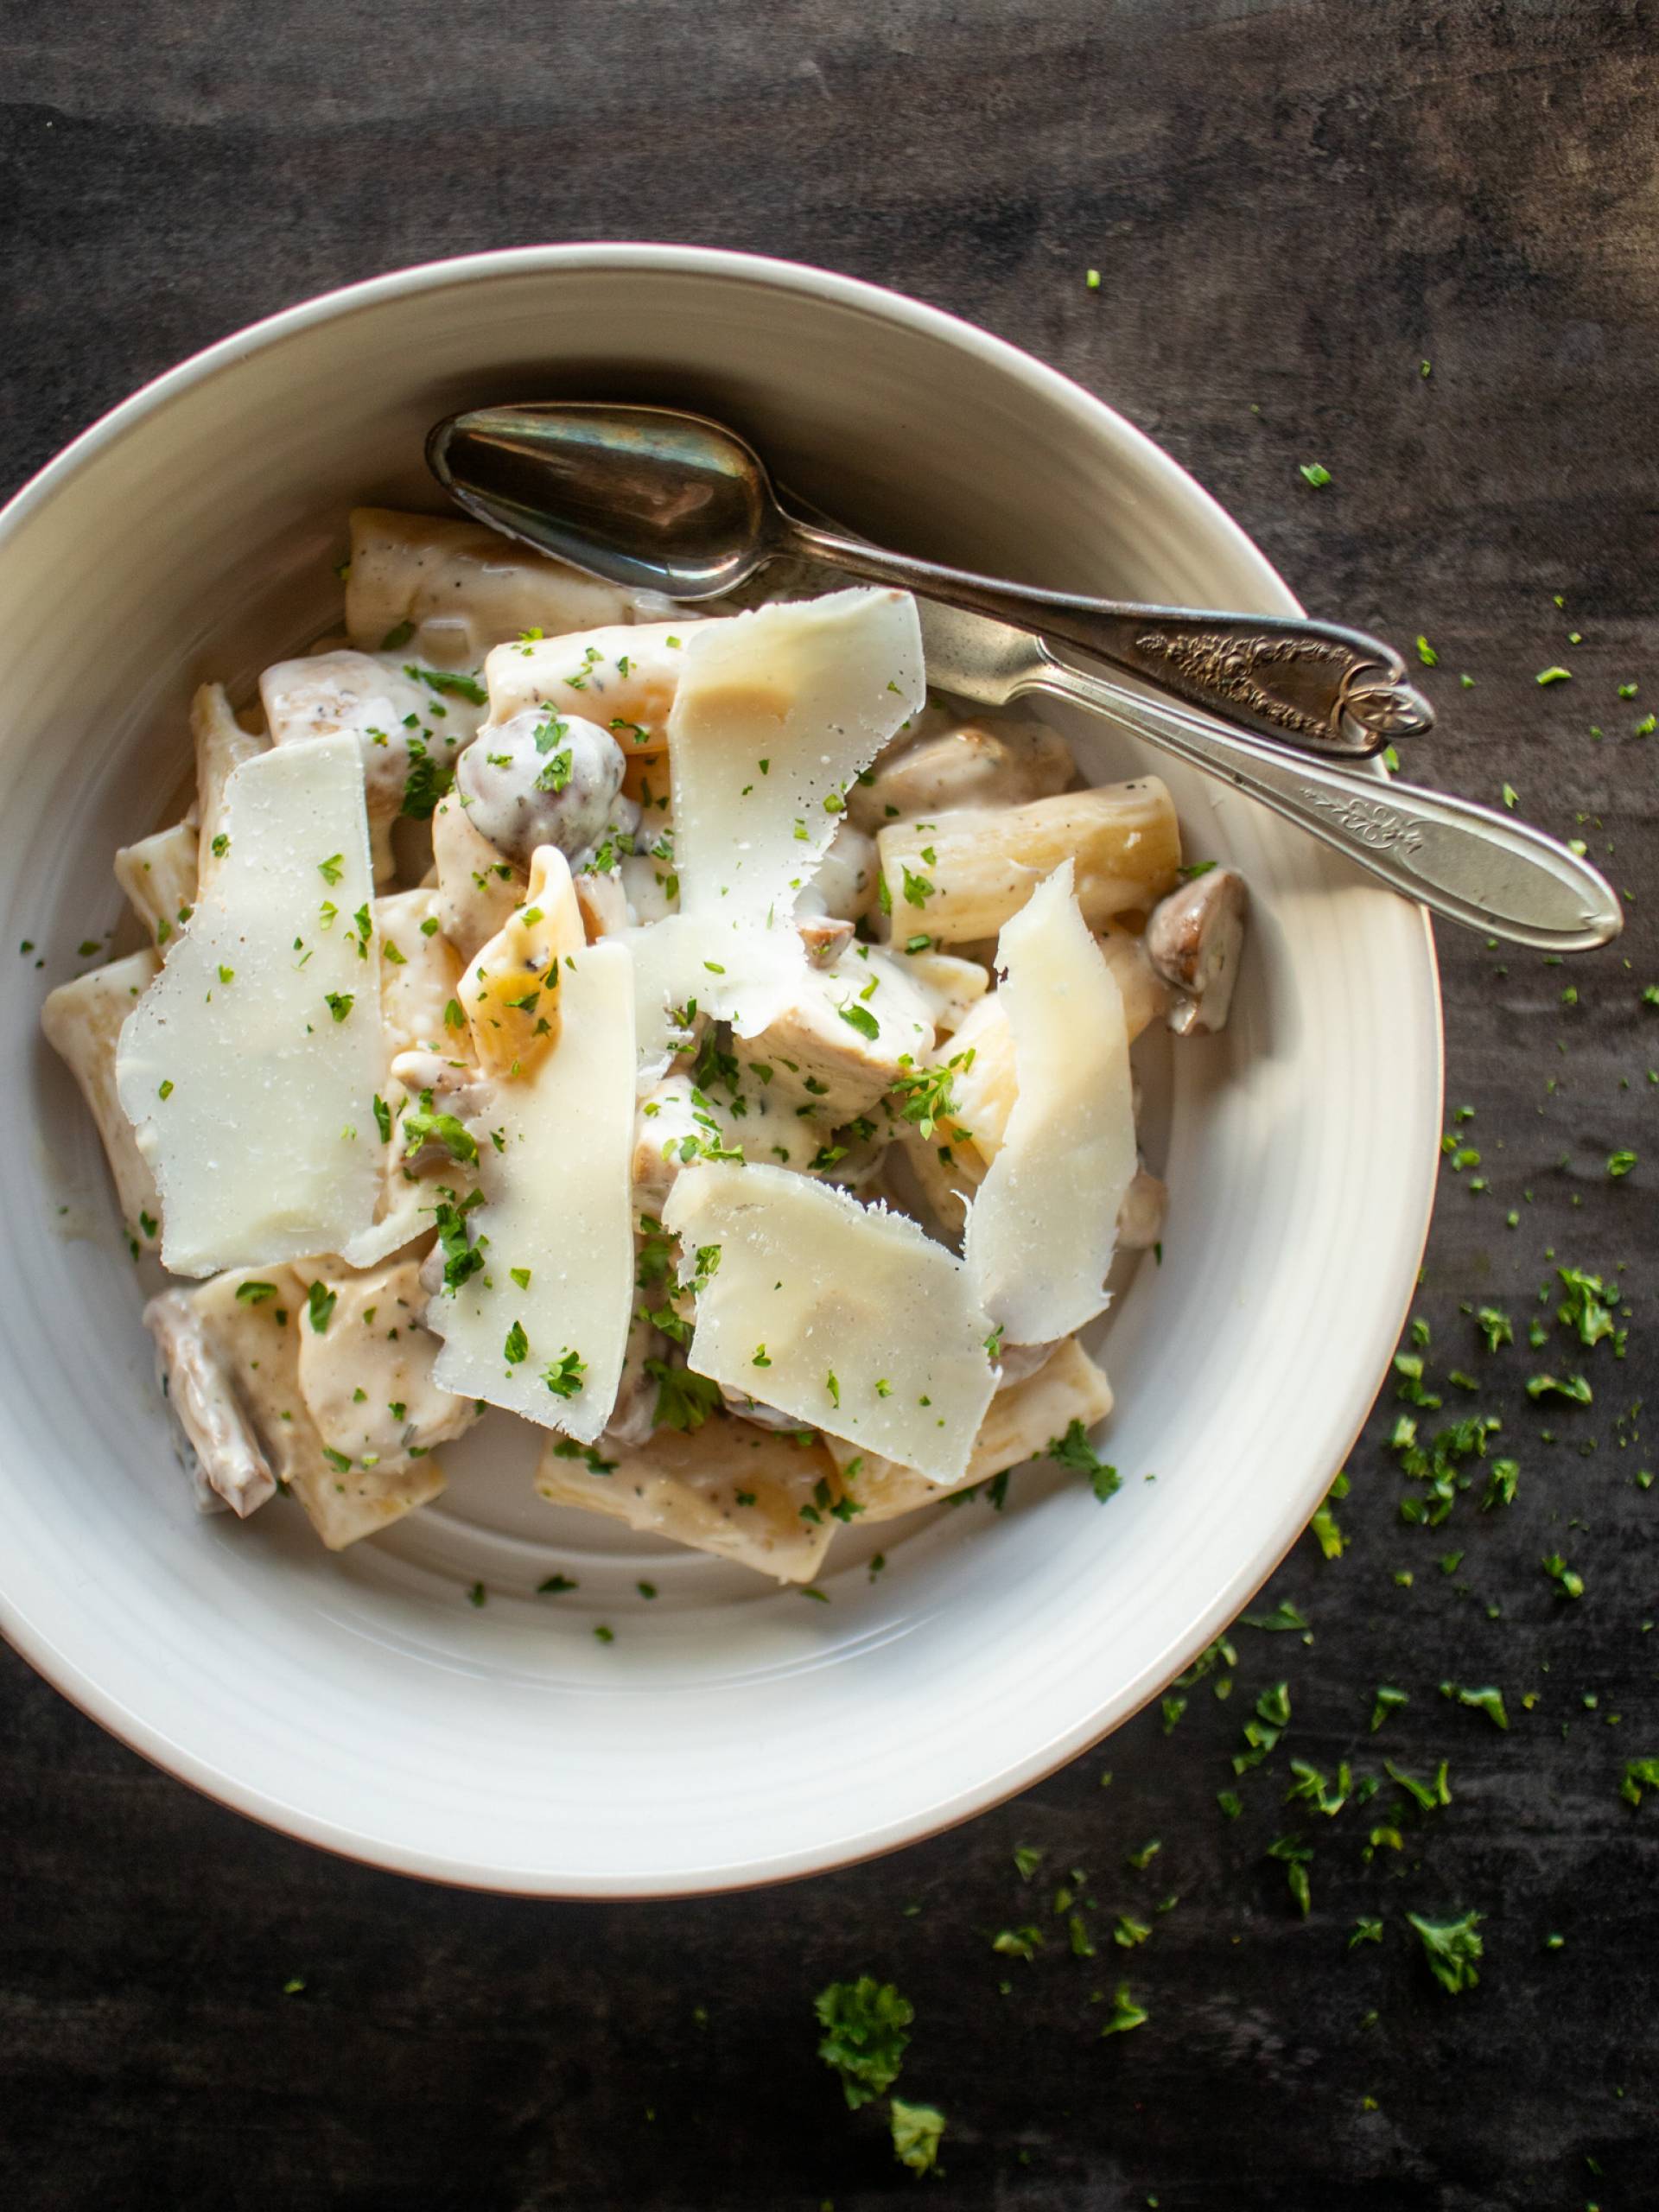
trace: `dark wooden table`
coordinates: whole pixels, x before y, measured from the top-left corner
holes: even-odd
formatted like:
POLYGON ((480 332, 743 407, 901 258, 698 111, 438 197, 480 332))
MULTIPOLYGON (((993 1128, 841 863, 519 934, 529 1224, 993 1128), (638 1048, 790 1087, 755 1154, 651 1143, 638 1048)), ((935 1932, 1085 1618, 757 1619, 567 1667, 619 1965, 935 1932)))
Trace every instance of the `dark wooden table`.
POLYGON ((1653 11, 1644 0, 911 0, 820 5, 286 0, 10 0, 0 105, 6 311, 0 358, 6 478, 16 482, 137 383, 248 320, 330 285, 446 253, 551 238, 653 237, 764 249, 887 283, 984 323, 1078 378, 1160 438, 1247 524, 1315 610, 1434 646, 1432 778, 1583 837, 1630 899, 1623 943, 1568 969, 1444 932, 1450 1097, 1481 1165, 1446 1173, 1420 1300, 1442 1414, 1494 1414, 1521 1471, 1515 1503, 1480 1511, 1485 1469, 1441 1528, 1408 1524, 1387 1393, 1351 1462, 1340 1559, 1306 1541, 1275 1581, 1312 1635, 1239 1629, 1230 1701, 1198 1685, 1172 1733, 1152 1711, 1089 1759, 971 1827, 883 1863, 762 1895, 631 1909, 556 1907, 448 1892, 335 1861, 245 1823, 143 1765, 0 1654, 0 2200, 20 2206, 531 2212, 531 2208, 868 2207, 919 2189, 814 2056, 813 1993, 866 1968, 898 1981, 918 2016, 903 2087, 948 2112, 941 2201, 971 2208, 1217 2207, 1236 2212, 1659 2206, 1659 1802, 1620 1800, 1625 1760, 1659 1753, 1659 1487, 1638 1405, 1655 1395, 1659 1033, 1655 741, 1633 734, 1659 702, 1654 533, 1659 337, 1653 11), (1375 1774, 1383 1754, 1418 1777, 1448 1761, 1452 1801, 1364 1857, 1397 1789, 1332 1818, 1283 1801, 1294 1759, 1375 1774), (1627 1357, 1565 1341, 1549 1287, 1557 1264, 1616 1280, 1631 1311, 1627 1357), (996 1956, 995 1931, 1051 1915, 1054 1880, 1085 1868, 1100 1955, 996 1956), (1452 1997, 1434 1986, 1404 1915, 1485 1914, 1480 1986, 1452 1997), (1217 1807, 1254 1699, 1286 1679, 1293 1724, 1231 1821, 1217 1807), (1268 1845, 1294 1830, 1316 1845, 1306 1919, 1268 1845), (1094 1993, 1128 1979, 1149 2021, 1103 2042, 1094 1993), (1438 1694, 1440 1681, 1503 1690, 1509 1728, 1438 1694), (1593 1404, 1529 1400, 1529 1376, 1586 1375, 1593 1404), (1518 1343, 1487 1355, 1469 1308, 1511 1313, 1518 1343), (1372 1737, 1373 1688, 1386 1681, 1411 1695, 1372 1737), (1112 1945, 1117 1913, 1156 1923, 1144 1948, 1112 1945), (1574 1599, 1540 1565, 1559 1553, 1583 1579, 1574 1599), (1030 1887, 1014 1871, 1017 1844, 1048 1854, 1030 1887), (1381 1918, 1383 1942, 1348 1948, 1358 1917, 1381 1918))

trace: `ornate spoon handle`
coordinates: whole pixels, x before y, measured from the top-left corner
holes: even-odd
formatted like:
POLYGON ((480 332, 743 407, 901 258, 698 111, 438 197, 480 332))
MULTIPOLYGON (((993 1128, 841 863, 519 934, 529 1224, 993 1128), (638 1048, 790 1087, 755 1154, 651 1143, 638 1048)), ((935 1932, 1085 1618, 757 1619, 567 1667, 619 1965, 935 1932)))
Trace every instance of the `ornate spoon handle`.
POLYGON ((1379 639, 1342 626, 1305 620, 1136 606, 1008 584, 891 552, 791 515, 790 550, 877 582, 892 583, 972 613, 989 616, 1091 654, 1281 747, 1319 756, 1352 759, 1372 755, 1391 739, 1427 731, 1433 710, 1405 678, 1401 658, 1379 639))
POLYGON ((1616 937, 1624 924, 1619 901, 1599 872, 1562 844, 1524 823, 1463 799, 1395 781, 1382 783, 1214 730, 1180 709, 1130 695, 1046 657, 1027 683, 1087 707, 1243 791, 1340 852, 1395 889, 1450 919, 1521 944, 1560 952, 1590 950, 1616 937))

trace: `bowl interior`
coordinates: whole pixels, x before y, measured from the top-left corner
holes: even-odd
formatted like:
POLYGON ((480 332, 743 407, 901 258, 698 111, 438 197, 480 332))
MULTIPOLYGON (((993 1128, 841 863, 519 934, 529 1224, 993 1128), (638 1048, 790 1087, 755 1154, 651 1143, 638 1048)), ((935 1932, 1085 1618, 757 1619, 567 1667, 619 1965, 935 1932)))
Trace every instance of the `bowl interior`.
POLYGON ((802 1872, 924 1834, 1028 1782, 1135 1708, 1249 1598, 1316 1505, 1364 1414, 1409 1298, 1433 1187, 1440 1058, 1433 960, 1421 918, 1247 802, 1078 718, 1066 727, 1091 778, 1155 769, 1171 784, 1192 852, 1241 865, 1255 899, 1249 962, 1225 1035, 1143 1054, 1150 1146, 1173 1192, 1161 1264, 1142 1266, 1100 1332, 1119 1402, 1103 1448, 1126 1479, 1107 1507, 1058 1472, 1017 1477, 1002 1513, 977 1500, 837 1541, 818 1602, 535 1498, 525 1433, 490 1422, 452 1452, 448 1497, 383 1537, 329 1557, 280 1503, 245 1525, 196 1517, 173 1457, 137 1314, 143 1294, 107 1194, 97 1140, 35 1026, 43 988, 92 963, 76 947, 124 938, 111 852, 168 819, 188 765, 188 697, 209 677, 238 685, 335 615, 346 510, 355 502, 435 505, 419 458, 428 424, 460 406, 556 394, 671 398, 734 422, 828 511, 907 549, 1039 582, 1169 601, 1282 609, 1294 604, 1262 559, 1186 477, 1096 402, 1005 346, 892 296, 814 273, 687 249, 545 249, 389 278, 279 318, 165 378, 73 448, 1 520, 1 874, 10 933, 0 1074, 16 1140, 0 1164, 21 1297, 0 1313, 0 1621, 51 1680, 139 1748, 226 1801, 308 1837, 390 1865, 475 1883, 567 1894, 667 1893, 802 1872), (556 1569, 581 1586, 555 1600, 532 1593, 556 1569))

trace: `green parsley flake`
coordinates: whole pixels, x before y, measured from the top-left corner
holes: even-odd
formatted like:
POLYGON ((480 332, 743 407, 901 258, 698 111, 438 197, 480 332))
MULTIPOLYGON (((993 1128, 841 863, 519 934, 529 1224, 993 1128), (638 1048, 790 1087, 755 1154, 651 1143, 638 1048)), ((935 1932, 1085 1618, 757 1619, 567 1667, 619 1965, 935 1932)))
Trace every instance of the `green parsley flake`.
POLYGON ((507 1332, 504 1344, 504 1357, 510 1365, 523 1364, 528 1357, 528 1338, 520 1321, 515 1319, 507 1332))
POLYGON ((1049 1440, 1044 1455, 1060 1465, 1088 1477, 1096 1499, 1103 1503, 1122 1487, 1122 1479, 1115 1467, 1102 1460, 1090 1446, 1081 1421, 1074 1418, 1061 1438, 1049 1440))
POLYGON ((1406 1917, 1420 1936, 1429 1967, 1445 1991, 1454 1994, 1476 1985, 1479 1980, 1475 1963, 1484 1954, 1484 1942, 1477 1931, 1484 1915, 1471 1910, 1457 1920, 1436 1922, 1410 1912, 1406 1917))
POLYGON ((1322 488, 1329 484, 1332 480, 1331 473, 1321 462, 1315 461, 1300 464, 1299 473, 1312 488, 1322 488))
POLYGON ((321 1334, 327 1331, 337 1303, 338 1293, 328 1288, 323 1281, 317 1280, 310 1283, 308 1291, 308 1311, 313 1332, 321 1334))
POLYGON ((895 2095, 889 2100, 890 2132, 896 2159, 918 2176, 935 2168, 939 2143, 947 2124, 944 2115, 934 2106, 909 2104, 895 2095))
POLYGON ((817 2056, 839 2074, 847 2106, 855 2111, 888 2090, 899 2075, 915 2012, 893 1985, 879 1983, 868 1974, 853 1982, 834 1982, 818 1994, 813 2006, 823 2033, 817 2045, 817 2056))
POLYGON ((549 1392, 563 1400, 569 1400, 581 1393, 584 1386, 582 1379, 587 1364, 574 1350, 563 1349, 558 1358, 543 1370, 542 1379, 549 1392))

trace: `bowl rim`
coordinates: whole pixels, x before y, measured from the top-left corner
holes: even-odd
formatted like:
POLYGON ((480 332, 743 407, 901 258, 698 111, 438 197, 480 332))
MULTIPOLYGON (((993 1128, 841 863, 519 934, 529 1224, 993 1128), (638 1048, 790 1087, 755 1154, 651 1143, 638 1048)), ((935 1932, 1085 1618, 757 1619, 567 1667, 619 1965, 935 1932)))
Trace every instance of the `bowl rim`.
MULTIPOLYGON (((372 311, 392 300, 495 279, 591 268, 723 278, 814 296, 964 351, 1083 420, 1090 435, 1118 445, 1255 578, 1262 599, 1292 614, 1305 612, 1283 577, 1219 501, 1154 439, 1073 378, 968 320, 887 287, 810 264, 729 248, 604 239, 498 249, 416 264, 314 295, 227 334, 144 383, 64 445, 0 507, 0 543, 11 537, 130 429, 243 361, 318 325, 372 311)), ((1060 1738, 1043 1740, 1026 1758, 849 1849, 795 1853, 772 1866, 735 1865, 728 1873, 685 1883, 626 1877, 618 1885, 522 1884, 410 1845, 348 1832, 338 1822, 235 1780, 143 1718, 22 1618, 0 1586, 0 1637, 70 1704, 148 1762, 219 1804, 285 1835, 351 1861, 460 1888, 542 1898, 590 1901, 685 1897, 744 1891, 854 1866, 928 1840, 996 1808, 1080 1758, 1153 1702, 1269 1580, 1305 1530, 1307 1517, 1294 1504, 1283 1509, 1219 1597, 1141 1674, 1142 1689, 1109 1701, 1060 1738)), ((1441 989, 1430 915, 1418 909, 1427 1059, 1443 1108, 1445 1071, 1441 989)), ((1325 1465, 1338 1468, 1362 1432, 1384 1375, 1351 1388, 1332 1415, 1325 1465)), ((1433 1215, 1437 1180, 1426 1176, 1416 1248, 1419 1268, 1433 1215)), ((1417 1268, 1408 1274, 1394 1336, 1403 1328, 1415 1288, 1417 1268)))

